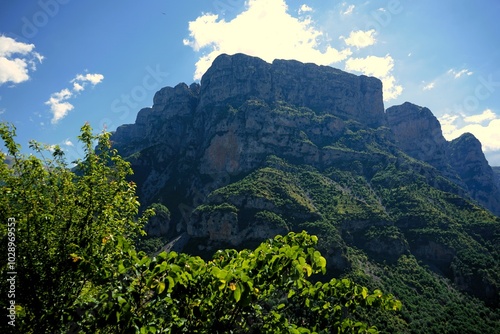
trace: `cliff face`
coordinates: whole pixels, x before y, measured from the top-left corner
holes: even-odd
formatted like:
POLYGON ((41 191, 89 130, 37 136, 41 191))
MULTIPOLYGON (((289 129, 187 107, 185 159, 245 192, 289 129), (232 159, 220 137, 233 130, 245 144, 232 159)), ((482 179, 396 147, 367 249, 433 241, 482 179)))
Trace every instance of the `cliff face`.
POLYGON ((398 142, 398 146, 404 150, 407 154, 415 158, 426 162, 440 169, 446 169, 447 166, 446 155, 447 142, 443 136, 439 122, 429 109, 417 106, 407 102, 399 106, 395 106, 391 107, 386 110, 386 117, 388 125, 394 133, 398 142))
POLYGON ((500 187, 500 167, 496 166, 494 167, 492 167, 492 169, 495 175, 496 175, 497 183, 498 187, 500 187))
POLYGON ((481 147, 479 140, 469 133, 466 133, 449 143, 447 153, 448 159, 451 165, 458 173, 466 185, 468 190, 473 198, 500 217, 500 188, 497 182, 496 176, 493 170, 488 164, 481 147))
POLYGON ((260 59, 239 54, 234 56, 220 55, 201 79, 201 109, 210 106, 224 106, 228 104, 237 107, 249 99, 261 100, 269 104, 279 101, 284 101, 288 104, 300 107, 307 107, 319 115, 324 114, 330 114, 345 119, 353 119, 371 126, 377 126, 383 124, 383 103, 381 95, 382 87, 381 81, 375 78, 350 74, 331 67, 306 64, 294 61, 275 60, 271 65, 260 59))
POLYGON ((484 256, 496 263, 489 252, 496 232, 495 217, 470 201, 469 197, 498 215, 500 211, 498 185, 477 141, 470 134, 448 143, 442 135, 439 123, 430 110, 407 103, 384 110, 381 80, 364 76, 357 76, 328 67, 278 60, 270 64, 257 58, 240 55, 220 55, 198 84, 165 87, 156 93, 152 107, 139 110, 135 124, 120 126, 112 136, 113 145, 132 165, 141 203, 145 206, 155 203, 162 203, 170 213, 151 222, 148 227, 150 234, 167 236, 173 241, 167 248, 180 250, 184 248, 204 256, 221 246, 241 247, 288 231, 305 229, 321 236, 323 250, 334 272, 343 272, 351 267, 347 249, 355 247, 377 260, 397 261, 403 255, 413 255, 452 280, 463 282, 460 287, 494 304, 499 301, 495 264, 479 270, 466 256, 478 251, 477 258, 484 256), (482 287, 460 277, 474 277, 485 282, 482 287), (465 227, 478 217, 482 216, 480 225, 465 227))
POLYGON ((386 110, 387 124, 394 133, 399 147, 406 153, 412 157, 426 162, 439 170, 446 177, 467 191, 468 195, 482 205, 497 215, 500 215, 500 188, 497 183, 495 174, 489 165, 482 151, 481 144, 472 134, 468 133, 448 143, 443 136, 439 122, 429 109, 420 107, 407 102, 401 105, 391 107, 386 110))

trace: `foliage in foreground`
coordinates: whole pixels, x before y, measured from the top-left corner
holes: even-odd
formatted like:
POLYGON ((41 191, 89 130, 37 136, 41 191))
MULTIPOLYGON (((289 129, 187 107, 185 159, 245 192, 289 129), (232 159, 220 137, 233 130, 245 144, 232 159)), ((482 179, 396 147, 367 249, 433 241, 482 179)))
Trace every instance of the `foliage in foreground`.
POLYGON ((171 332, 202 333, 210 332, 227 333, 233 332, 300 333, 324 332, 357 333, 376 333, 377 329, 356 319, 356 311, 374 306, 390 310, 400 310, 400 302, 378 290, 371 292, 347 279, 312 283, 308 278, 313 274, 326 271, 326 261, 315 248, 317 237, 302 233, 291 233, 268 240, 252 251, 221 250, 215 253, 213 259, 207 262, 200 258, 174 252, 162 253, 153 258, 137 254, 130 246, 123 243, 123 249, 131 256, 106 269, 111 276, 98 300, 93 301, 92 317, 82 320, 82 325, 94 331, 105 328, 111 333, 129 332, 132 328, 141 333, 171 332))
MULTIPOLYGON (((135 250, 132 242, 139 234, 151 211, 138 218, 139 203, 135 194, 135 185, 125 180, 131 172, 130 166, 110 147, 109 134, 93 135, 89 125, 84 126, 79 137, 85 149, 85 159, 76 162, 76 173, 72 172, 64 159, 64 154, 58 147, 51 149, 52 159, 43 158, 44 147, 34 142, 30 145, 42 158, 21 156, 19 145, 14 142, 15 129, 1 123, 0 133, 9 155, 15 159, 11 167, 4 163, 5 155, 0 153, 0 237, 4 246, 9 239, 9 232, 14 232, 15 252, 15 331, 26 333, 45 332, 147 333, 170 332, 240 332, 297 333, 328 332, 351 333, 377 332, 376 328, 356 319, 356 312, 361 309, 364 313, 374 305, 379 309, 398 310, 401 306, 399 301, 376 290, 372 293, 346 279, 312 283, 309 279, 311 275, 325 271, 326 261, 316 249, 317 238, 304 232, 278 236, 263 243, 253 251, 226 250, 217 252, 211 261, 206 262, 200 258, 173 252, 160 254, 153 258, 135 250), (15 218, 15 231, 8 230, 9 218, 15 218)), ((12 288, 3 278, 0 284, 2 297, 12 288)), ((12 271, 11 264, 1 260, 2 272, 12 271)), ((2 298, 0 307, 6 312, 10 301, 2 298)), ((2 328, 13 329, 3 321, 2 328)))
MULTIPOLYGON (((15 129, 0 123, 0 135, 13 162, 9 168, 4 162, 5 154, 0 155, 0 214, 2 245, 7 245, 7 237, 12 238, 15 245, 15 266, 9 270, 17 272, 15 284, 16 325, 23 332, 54 332, 61 328, 61 324, 67 321, 70 313, 90 286, 96 286, 107 279, 102 268, 116 260, 119 254, 115 244, 104 242, 116 235, 132 241, 140 232, 147 216, 137 219, 139 203, 135 194, 135 185, 124 178, 132 173, 129 164, 120 158, 110 147, 109 134, 94 136, 88 124, 83 127, 79 139, 82 143, 85 155, 83 161, 76 161, 76 173, 71 171, 64 158, 64 154, 59 147, 50 148, 31 141, 30 146, 36 153, 27 157, 21 154, 19 145, 14 142, 15 129), (7 224, 15 219, 15 226, 7 231, 7 224), (51 158, 46 158, 43 154, 49 154, 51 158)), ((6 295, 7 283, 1 279, 2 296, 6 295)), ((1 262, 2 273, 6 272, 7 263, 1 262)), ((6 302, 11 302, 2 298, 2 310, 6 302)))

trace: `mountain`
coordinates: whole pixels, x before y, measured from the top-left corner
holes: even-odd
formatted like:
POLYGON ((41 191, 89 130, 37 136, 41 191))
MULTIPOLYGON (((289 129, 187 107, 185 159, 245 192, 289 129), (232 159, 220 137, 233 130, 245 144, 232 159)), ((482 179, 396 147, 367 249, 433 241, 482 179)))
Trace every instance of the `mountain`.
POLYGON ((497 183, 500 188, 500 167, 496 166, 498 167, 492 167, 492 169, 497 178, 497 183))
POLYGON ((500 254, 497 248, 500 241, 500 195, 498 179, 484 157, 479 141, 468 133, 450 142, 444 139, 438 121, 429 109, 407 103, 384 110, 381 81, 372 77, 354 75, 330 67, 276 59, 271 65, 258 58, 238 54, 218 56, 199 84, 165 87, 156 93, 152 107, 139 110, 135 124, 121 125, 111 137, 114 147, 131 162, 140 200, 144 207, 155 205, 162 213, 146 227, 151 237, 141 242, 144 247, 160 246, 208 257, 217 249, 223 247, 239 248, 250 247, 266 238, 292 231, 306 230, 320 236, 320 249, 328 261, 329 275, 348 276, 371 287, 381 288, 398 296, 407 306, 397 320, 381 320, 381 325, 393 332, 443 332, 437 324, 448 323, 448 332, 467 330, 466 321, 472 321, 471 332, 494 332, 500 304, 500 254), (424 331, 426 323, 433 331, 424 331))

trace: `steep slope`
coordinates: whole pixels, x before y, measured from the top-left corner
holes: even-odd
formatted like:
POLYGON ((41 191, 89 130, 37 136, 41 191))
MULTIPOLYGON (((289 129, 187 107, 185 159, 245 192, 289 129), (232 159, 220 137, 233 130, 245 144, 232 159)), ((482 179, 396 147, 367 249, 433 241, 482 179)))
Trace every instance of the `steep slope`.
POLYGON ((496 175, 497 183, 498 187, 500 187, 500 167, 496 166, 497 167, 492 167, 492 169, 495 175, 496 175))
POLYGON ((386 114, 388 125, 394 133, 399 147, 412 157, 428 163, 439 170, 446 177, 467 191, 470 197, 497 215, 500 215, 500 189, 492 169, 488 164, 481 147, 481 143, 469 132, 448 143, 443 136, 439 122, 429 109, 420 107, 407 102, 399 106, 394 106, 387 109, 386 114))
POLYGON ((466 315, 466 308, 476 304, 477 315, 488 314, 479 330, 490 331, 490 322, 497 316, 483 305, 499 307, 500 257, 496 246, 500 241, 500 219, 476 203, 496 211, 495 186, 487 187, 490 175, 481 158, 480 146, 471 139, 448 143, 442 136, 439 123, 428 109, 408 104, 391 108, 384 113, 381 82, 377 79, 349 74, 336 69, 291 61, 274 61, 271 65, 259 59, 241 55, 219 56, 198 84, 162 88, 155 96, 153 107, 140 110, 135 124, 120 126, 111 138, 115 147, 132 163, 141 201, 145 207, 155 202, 164 205, 164 222, 155 221, 151 231, 164 231, 163 239, 176 240, 168 245, 207 257, 219 247, 246 247, 276 234, 305 229, 320 236, 320 246, 328 261, 330 275, 349 275, 372 286, 384 286, 410 304, 397 324, 386 324, 387 329, 416 332, 424 317, 433 317, 429 321, 452 320, 446 309, 433 315, 415 312, 416 306, 443 307, 443 302, 414 295, 409 267, 426 279, 419 283, 419 289, 439 289, 439 298, 454 300, 453 307, 466 315))

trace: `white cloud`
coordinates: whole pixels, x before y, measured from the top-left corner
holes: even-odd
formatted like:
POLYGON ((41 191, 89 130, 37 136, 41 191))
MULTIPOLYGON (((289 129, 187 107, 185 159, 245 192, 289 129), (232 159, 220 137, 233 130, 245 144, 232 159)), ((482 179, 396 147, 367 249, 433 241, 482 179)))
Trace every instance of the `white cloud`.
POLYGON ((70 82, 80 82, 84 83, 89 82, 94 86, 99 83, 104 79, 104 76, 101 74, 96 73, 94 74, 88 73, 84 75, 80 74, 76 75, 76 77, 70 82))
POLYGON ((403 89, 401 85, 397 85, 395 77, 391 74, 394 66, 394 59, 389 55, 384 56, 386 57, 369 56, 365 58, 349 58, 345 64, 345 69, 349 71, 357 71, 369 76, 374 76, 379 78, 383 84, 383 92, 384 100, 386 101, 397 98, 401 94, 403 89))
POLYGON ((64 141, 64 145, 66 146, 70 146, 70 147, 74 146, 74 145, 71 140, 67 139, 64 141))
POLYGON ((482 114, 477 115, 467 116, 462 119, 467 123, 473 123, 478 124, 487 121, 495 120, 498 116, 490 109, 485 109, 482 114))
POLYGON ((52 94, 48 101, 44 103, 50 106, 53 117, 51 121, 54 125, 60 120, 66 116, 74 107, 73 105, 66 101, 67 100, 72 97, 73 93, 67 89, 64 89, 60 91, 52 94))
POLYGON ((73 89, 75 92, 79 92, 83 90, 84 90, 84 86, 83 86, 80 84, 76 82, 73 82, 73 89))
POLYGON ((51 122, 52 124, 56 124, 62 119, 67 116, 68 112, 74 109, 73 105, 66 100, 68 100, 83 91, 84 91, 86 85, 89 81, 93 86, 103 81, 104 77, 102 74, 94 73, 95 74, 88 73, 84 75, 80 74, 75 75, 77 76, 69 82, 74 84, 73 85, 72 89, 65 88, 58 92, 51 94, 50 98, 44 103, 50 106, 50 109, 53 116, 51 122))
MULTIPOLYGON (((355 9, 355 5, 349 5, 346 10, 342 12, 342 15, 348 15, 352 14, 354 9, 355 9)), ((345 6, 346 4, 344 3, 343 5, 345 6)))
POLYGON ((424 91, 431 90, 435 87, 435 83, 433 82, 432 82, 428 84, 423 87, 423 89, 424 91))
POLYGON ((44 57, 40 54, 34 51, 35 45, 19 42, 9 37, 0 34, 0 85, 10 82, 15 84, 30 80, 29 71, 36 71, 36 63, 42 63, 44 57))
POLYGON ((439 118, 439 120, 443 134, 448 140, 454 139, 455 138, 450 138, 449 134, 453 133, 457 128, 458 127, 454 123, 459 119, 458 115, 445 114, 439 118))
POLYGON ((388 76, 380 78, 382 82, 383 86, 383 100, 385 101, 389 101, 395 99, 399 96, 400 96, 404 88, 400 85, 396 84, 396 78, 392 75, 388 75, 388 76))
POLYGON ((0 56, 10 57, 14 54, 18 54, 25 55, 31 53, 34 48, 34 44, 29 44, 18 42, 12 38, 0 34, 0 56))
POLYGON ((360 30, 356 31, 351 31, 349 36, 348 38, 344 38, 345 43, 350 46, 353 46, 359 49, 362 48, 375 44, 376 40, 374 36, 376 32, 373 28, 372 30, 364 31, 360 30))
POLYGON ((300 8, 298 12, 300 14, 308 12, 312 12, 313 10, 312 8, 305 4, 303 4, 300 8))
POLYGON ((285 0, 247 0, 245 11, 230 21, 226 21, 213 14, 204 14, 193 21, 189 22, 190 39, 184 39, 184 44, 192 47, 194 51, 204 51, 209 52, 200 57, 196 65, 194 79, 198 80, 209 67, 215 58, 222 53, 232 54, 237 53, 243 53, 259 57, 269 62, 275 59, 294 59, 304 62, 311 62, 322 65, 330 65, 344 60, 353 53, 349 49, 337 50, 329 44, 322 44, 320 40, 323 35, 321 31, 315 28, 310 18, 299 19, 290 15, 285 0))
POLYGON ((468 116, 454 115, 446 114, 439 118, 444 136, 448 140, 452 140, 465 133, 472 133, 482 144, 483 150, 486 152, 500 150, 500 119, 492 110, 488 109, 478 115, 468 116))
POLYGON ((463 69, 459 71, 458 71, 454 69, 451 69, 447 71, 448 74, 453 75, 454 78, 457 79, 464 75, 465 73, 468 77, 469 76, 473 74, 473 72, 467 69, 463 69))

